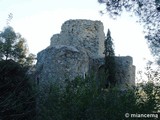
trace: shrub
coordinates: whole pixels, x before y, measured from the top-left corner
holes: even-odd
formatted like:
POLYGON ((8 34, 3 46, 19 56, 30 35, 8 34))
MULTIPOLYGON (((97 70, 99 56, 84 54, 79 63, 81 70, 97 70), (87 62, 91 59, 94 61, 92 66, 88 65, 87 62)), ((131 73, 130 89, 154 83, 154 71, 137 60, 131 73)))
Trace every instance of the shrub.
POLYGON ((51 88, 52 88, 50 93, 46 101, 41 103, 41 107, 42 111, 40 115, 41 120, 96 120, 120 120, 125 119, 125 113, 153 113, 158 112, 159 107, 160 103, 160 99, 157 95, 159 94, 159 90, 158 87, 153 84, 146 84, 146 85, 129 88, 123 91, 115 87, 114 88, 104 89, 99 88, 93 78, 94 77, 88 77, 85 79, 81 79, 79 77, 72 81, 66 81, 66 86, 63 90, 57 85, 52 85, 51 88), (145 95, 147 96, 145 99, 145 95))
POLYGON ((32 86, 26 74, 26 70, 19 64, 15 62, 12 60, 3 60, 1 61, 0 62, 0 119, 3 120, 31 120, 31 118, 34 118, 35 114, 35 99, 32 86))

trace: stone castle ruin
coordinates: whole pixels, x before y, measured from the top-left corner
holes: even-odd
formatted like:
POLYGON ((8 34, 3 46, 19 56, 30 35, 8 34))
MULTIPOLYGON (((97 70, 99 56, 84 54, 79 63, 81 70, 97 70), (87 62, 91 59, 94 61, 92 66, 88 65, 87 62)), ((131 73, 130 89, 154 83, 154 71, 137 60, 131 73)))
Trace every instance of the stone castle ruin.
MULTIPOLYGON (((50 46, 38 53, 37 58, 36 70, 36 74, 39 86, 43 86, 43 87, 47 86, 52 83, 56 82, 61 84, 67 79, 71 80, 78 76, 84 77, 90 74, 92 70, 93 71, 97 74, 101 71, 101 67, 104 63, 104 42, 105 38, 104 29, 102 22, 98 21, 84 20, 68 20, 62 25, 60 34, 56 34, 52 36, 50 46)), ((115 57, 116 65, 116 80, 119 84, 123 85, 124 84, 130 84, 134 85, 135 83, 135 66, 133 66, 133 62, 132 57, 127 56, 125 57, 115 57)))

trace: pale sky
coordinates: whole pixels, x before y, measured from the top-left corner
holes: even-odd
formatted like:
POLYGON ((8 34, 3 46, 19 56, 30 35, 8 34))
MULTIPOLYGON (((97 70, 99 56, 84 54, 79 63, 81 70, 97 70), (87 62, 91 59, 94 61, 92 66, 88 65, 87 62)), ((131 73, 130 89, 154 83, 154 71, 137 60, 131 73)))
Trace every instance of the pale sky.
POLYGON ((13 18, 10 25, 14 28, 15 31, 20 33, 27 41, 29 48, 30 52, 36 54, 47 47, 50 43, 50 39, 53 34, 59 33, 61 29, 61 25, 67 20, 72 19, 82 19, 99 20, 103 22, 105 30, 104 31, 106 35, 108 27, 111 31, 111 35, 114 40, 115 48, 116 55, 125 56, 132 56, 133 58, 134 64, 137 68, 137 70, 142 70, 145 66, 145 61, 152 60, 152 58, 142 31, 143 31, 143 27, 136 23, 136 17, 129 17, 126 13, 116 20, 109 18, 107 14, 102 16, 99 14, 99 10, 105 9, 105 6, 98 3, 97 0, 0 0, 0 30, 1 32, 6 25, 6 19, 8 18, 8 14, 11 13, 13 14, 13 18))

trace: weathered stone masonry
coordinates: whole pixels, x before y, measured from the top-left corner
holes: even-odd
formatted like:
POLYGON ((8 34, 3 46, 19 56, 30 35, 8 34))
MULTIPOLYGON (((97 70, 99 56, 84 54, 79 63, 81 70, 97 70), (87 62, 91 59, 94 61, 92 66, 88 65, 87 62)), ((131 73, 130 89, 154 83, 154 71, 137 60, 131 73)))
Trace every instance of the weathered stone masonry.
MULTIPOLYGON (((91 70, 98 71, 99 67, 104 64, 104 45, 105 35, 103 30, 104 30, 102 22, 98 21, 84 20, 68 20, 62 25, 60 34, 56 34, 52 36, 50 46, 38 53, 37 57, 36 74, 40 75, 39 80, 39 86, 47 87, 50 83, 62 83, 67 79, 73 79, 77 76, 80 76, 85 77, 85 75, 89 74, 91 70)), ((116 78, 120 85, 121 84, 130 84, 134 85, 135 81, 135 66, 132 65, 133 61, 131 57, 127 56, 125 57, 115 57, 116 63, 116 69, 117 71, 116 78)))

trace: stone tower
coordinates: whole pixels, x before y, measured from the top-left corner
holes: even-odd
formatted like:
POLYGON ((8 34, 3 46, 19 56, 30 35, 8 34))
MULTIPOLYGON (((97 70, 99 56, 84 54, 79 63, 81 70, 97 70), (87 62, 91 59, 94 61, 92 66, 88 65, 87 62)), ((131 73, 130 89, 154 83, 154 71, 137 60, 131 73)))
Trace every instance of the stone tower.
MULTIPOLYGON (((93 70, 98 71, 99 67, 100 66, 104 64, 104 54, 103 56, 104 48, 104 42, 105 38, 104 29, 102 22, 98 21, 84 20, 68 20, 62 25, 60 34, 56 34, 52 36, 50 46, 38 53, 37 57, 36 74, 37 78, 38 76, 38 82, 40 86, 46 87, 50 84, 55 82, 58 83, 63 84, 63 82, 67 79, 73 79, 77 76, 80 76, 85 77, 85 75, 89 74, 91 70, 93 70)), ((132 84, 134 84, 135 80, 135 68, 132 64, 132 58, 130 57, 116 57, 117 79, 120 83, 121 84, 127 83, 132 84)))
POLYGON ((61 45, 72 46, 81 51, 83 51, 89 55, 89 57, 93 57, 104 56, 103 54, 104 48, 104 43, 105 35, 103 31, 104 29, 102 22, 98 21, 84 20, 71 20, 67 21, 62 25, 60 34, 53 35, 51 39, 51 43, 50 46, 53 47, 58 46, 56 45, 61 45))

